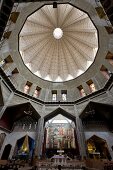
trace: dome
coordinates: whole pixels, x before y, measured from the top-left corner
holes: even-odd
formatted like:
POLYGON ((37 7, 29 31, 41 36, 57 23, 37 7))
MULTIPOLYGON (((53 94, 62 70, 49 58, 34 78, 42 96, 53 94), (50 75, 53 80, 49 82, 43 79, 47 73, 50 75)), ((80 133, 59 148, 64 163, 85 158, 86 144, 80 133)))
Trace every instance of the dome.
POLYGON ((97 31, 94 25, 88 15, 84 12, 68 4, 58 4, 58 8, 53 8, 53 5, 46 5, 32 14, 27 18, 21 31, 19 35, 19 49, 22 59, 24 63, 32 73, 45 80, 56 82, 63 82, 74 79, 86 71, 94 61, 98 48, 98 38, 97 31))

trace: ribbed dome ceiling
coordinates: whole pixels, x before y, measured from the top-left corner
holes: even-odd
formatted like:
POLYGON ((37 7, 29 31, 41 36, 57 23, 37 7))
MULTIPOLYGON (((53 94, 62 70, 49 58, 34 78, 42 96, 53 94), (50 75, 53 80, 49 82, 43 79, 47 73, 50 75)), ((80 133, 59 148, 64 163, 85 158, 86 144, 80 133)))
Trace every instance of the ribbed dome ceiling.
POLYGON ((46 5, 28 17, 20 33, 19 38, 19 49, 23 60, 26 66, 30 69, 32 73, 45 80, 56 82, 62 82, 70 80, 75 78, 84 73, 93 62, 98 49, 98 38, 97 31, 95 27, 87 14, 80 10, 68 4, 58 4, 58 8, 53 8, 53 5, 46 5))

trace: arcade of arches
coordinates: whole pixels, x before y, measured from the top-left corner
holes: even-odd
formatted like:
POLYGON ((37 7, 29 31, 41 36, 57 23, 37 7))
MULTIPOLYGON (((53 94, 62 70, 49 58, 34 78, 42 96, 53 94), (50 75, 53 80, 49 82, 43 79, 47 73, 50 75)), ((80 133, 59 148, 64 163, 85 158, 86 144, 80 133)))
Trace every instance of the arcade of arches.
POLYGON ((56 0, 58 2, 42 0, 38 1, 26 0, 5 0, 1 2, 0 23, 2 24, 0 27, 0 115, 0 167, 3 164, 14 164, 20 166, 32 166, 43 167, 42 170, 48 166, 55 168, 59 165, 70 169, 86 167, 87 168, 97 168, 101 170, 107 165, 113 167, 113 24, 113 4, 112 0, 100 0, 96 1, 92 0, 56 0))

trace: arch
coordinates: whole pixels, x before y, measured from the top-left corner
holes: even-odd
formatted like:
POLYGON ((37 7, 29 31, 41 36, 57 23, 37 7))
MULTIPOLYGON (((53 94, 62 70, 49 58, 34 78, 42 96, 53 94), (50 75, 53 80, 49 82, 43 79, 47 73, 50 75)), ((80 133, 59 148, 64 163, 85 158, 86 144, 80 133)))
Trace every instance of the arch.
POLYGON ((7 144, 5 147, 3 152, 2 155, 1 159, 3 160, 7 160, 9 157, 12 146, 11 144, 7 144))
POLYGON ((111 155, 110 155, 108 147, 107 142, 106 140, 96 135, 91 136, 88 140, 87 138, 87 146, 88 152, 88 156, 93 159, 97 158, 98 159, 106 159, 111 160, 111 155))
POLYGON ((58 108, 46 116, 44 118, 45 125, 44 136, 43 148, 41 149, 43 150, 42 153, 43 157, 47 157, 50 158, 56 154, 57 156, 57 150, 61 149, 62 150, 63 148, 64 154, 65 154, 72 158, 73 158, 76 156, 78 158, 80 154, 79 151, 79 147, 77 138, 76 125, 76 117, 66 111, 61 108, 58 108), (68 123, 62 121, 62 122, 63 123, 59 122, 64 117, 68 119, 67 122, 68 123), (53 119, 53 122, 49 121, 49 120, 53 119), (57 120, 57 116, 59 116, 58 119, 58 121, 57 120), (69 120, 71 120, 71 123, 69 122, 68 121, 69 120), (56 118, 56 122, 55 120, 56 118), (68 139, 67 137, 68 135, 68 139))
POLYGON ((24 117, 28 116, 32 117, 35 121, 39 121, 37 120, 41 117, 40 116, 36 110, 32 105, 30 102, 26 102, 28 103, 23 103, 15 105, 10 106, 9 105, 6 109, 0 121, 2 125, 2 127, 8 130, 12 130, 14 123, 15 122, 23 118, 24 117), (7 118, 7 122, 5 121, 7 118), (2 123, 3 122, 5 123, 2 123))
POLYGON ((59 114, 60 114, 71 120, 73 120, 75 123, 76 125, 75 119, 76 121, 76 117, 63 109, 59 107, 59 108, 56 109, 44 117, 44 122, 46 122, 50 119, 51 119, 59 114))

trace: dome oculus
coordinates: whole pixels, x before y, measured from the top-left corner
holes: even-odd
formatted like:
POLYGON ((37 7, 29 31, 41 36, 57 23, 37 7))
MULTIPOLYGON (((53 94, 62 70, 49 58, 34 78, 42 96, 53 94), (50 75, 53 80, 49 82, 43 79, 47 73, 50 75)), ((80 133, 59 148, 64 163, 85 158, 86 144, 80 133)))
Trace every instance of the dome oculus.
POLYGON ((45 5, 40 9, 29 16, 23 26, 19 35, 19 49, 22 59, 24 63, 32 73, 45 80, 56 82, 62 82, 74 79, 82 74, 90 67, 94 60, 98 49, 98 36, 97 31, 93 23, 89 17, 86 13, 76 8, 69 4, 58 4, 57 9, 53 8, 53 5, 45 5))
POLYGON ((61 28, 55 28, 53 32, 53 35, 55 39, 59 39, 62 38, 63 34, 63 32, 61 28))

